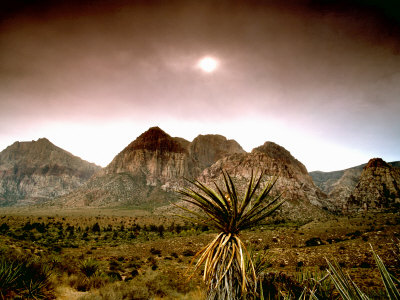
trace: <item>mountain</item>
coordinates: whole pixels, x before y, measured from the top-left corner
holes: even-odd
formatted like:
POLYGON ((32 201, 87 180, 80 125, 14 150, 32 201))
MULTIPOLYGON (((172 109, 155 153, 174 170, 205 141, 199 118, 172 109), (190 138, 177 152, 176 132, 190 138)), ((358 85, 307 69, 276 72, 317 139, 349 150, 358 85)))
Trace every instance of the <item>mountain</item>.
POLYGON ((357 210, 384 209, 396 207, 400 207, 400 169, 392 166, 384 161, 380 158, 372 158, 363 169, 358 183, 348 198, 347 207, 350 210, 357 210))
POLYGON ((317 188, 314 183, 303 164, 296 159, 284 148, 272 142, 266 142, 265 144, 252 150, 252 153, 238 153, 227 156, 219 160, 209 168, 205 169, 199 177, 199 181, 204 182, 210 186, 214 181, 222 185, 222 169, 232 176, 239 189, 243 192, 250 177, 252 170, 256 173, 265 172, 268 178, 278 177, 274 188, 273 193, 282 195, 287 200, 282 207, 282 214, 293 219, 306 219, 324 215, 323 209, 327 210, 331 208, 330 202, 326 200, 326 195, 317 188))
POLYGON ((220 135, 200 135, 196 137, 190 145, 189 151, 192 158, 197 162, 200 169, 202 170, 210 166, 218 160, 230 154, 235 153, 246 153, 240 145, 234 140, 229 140, 224 137, 220 135))
POLYGON ((99 166, 87 162, 56 146, 46 139, 42 138, 36 141, 28 142, 16 142, 1 152, 0 153, 0 206, 5 206, 19 204, 33 204, 47 200, 67 193, 80 186, 90 178, 93 174, 101 169, 99 166))
MULTIPOLYGON (((321 190, 327 194, 329 199, 334 207, 334 211, 342 211, 343 207, 347 205, 348 199, 355 188, 359 182, 363 169, 367 164, 363 164, 348 169, 330 172, 324 172, 318 171, 310 172, 310 174, 315 183, 321 190)), ((392 162, 388 163, 393 167, 400 167, 400 162, 392 162)))
POLYGON ((175 191, 185 185, 185 178, 196 178, 206 166, 210 165, 225 155, 244 151, 237 142, 218 135, 201 135, 189 142, 181 138, 172 137, 158 127, 152 127, 141 135, 118 154, 111 163, 81 188, 66 196, 54 201, 69 206, 96 206, 157 205, 175 200, 177 196, 175 191))

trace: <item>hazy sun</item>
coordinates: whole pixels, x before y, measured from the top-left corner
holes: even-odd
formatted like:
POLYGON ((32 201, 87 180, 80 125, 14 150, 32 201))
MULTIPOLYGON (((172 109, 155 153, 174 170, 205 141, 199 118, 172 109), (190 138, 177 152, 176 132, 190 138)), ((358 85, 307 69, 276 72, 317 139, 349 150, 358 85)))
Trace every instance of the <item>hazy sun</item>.
POLYGON ((207 73, 211 73, 215 71, 217 68, 219 63, 218 62, 215 58, 209 57, 205 57, 201 59, 200 59, 197 65, 201 70, 207 73))

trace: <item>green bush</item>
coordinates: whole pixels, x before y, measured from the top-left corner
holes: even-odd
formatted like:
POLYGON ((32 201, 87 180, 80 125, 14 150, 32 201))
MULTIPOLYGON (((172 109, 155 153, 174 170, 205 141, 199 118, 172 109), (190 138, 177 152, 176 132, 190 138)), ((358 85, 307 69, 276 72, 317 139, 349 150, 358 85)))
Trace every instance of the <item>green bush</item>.
POLYGON ((80 266, 80 271, 88 278, 93 276, 99 272, 99 264, 96 260, 92 259, 87 259, 83 261, 80 266))
POLYGON ((0 297, 5 299, 10 298, 37 299, 52 298, 53 289, 50 280, 50 273, 49 269, 39 262, 31 259, 24 258, 2 257, 0 260, 0 297))

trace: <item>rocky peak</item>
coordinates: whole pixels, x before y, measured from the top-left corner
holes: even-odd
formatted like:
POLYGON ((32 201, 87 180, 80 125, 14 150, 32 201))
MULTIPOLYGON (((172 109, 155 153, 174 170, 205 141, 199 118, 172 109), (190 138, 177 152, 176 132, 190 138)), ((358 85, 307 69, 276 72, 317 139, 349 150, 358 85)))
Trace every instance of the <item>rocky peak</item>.
POLYGON ((227 156, 219 160, 211 166, 203 171, 198 180, 210 185, 214 182, 222 184, 222 169, 233 177, 238 186, 238 190, 243 191, 253 171, 257 173, 262 172, 266 175, 265 179, 277 177, 277 181, 274 187, 273 193, 279 194, 283 193, 283 197, 289 200, 284 205, 283 210, 285 215, 295 218, 298 217, 304 218, 319 215, 323 215, 321 208, 329 208, 330 203, 326 201, 326 195, 319 190, 314 184, 304 165, 297 160, 284 148, 272 142, 266 142, 265 144, 255 149, 250 153, 238 153, 227 156), (291 212, 296 211, 297 217, 291 212))
POLYGON ((362 210, 375 209, 380 209, 391 208, 400 204, 400 172, 399 168, 391 166, 380 158, 372 158, 363 169, 358 183, 352 192, 348 199, 346 207, 351 210, 364 209, 362 210))
POLYGON ((183 145, 181 139, 177 140, 173 138, 158 127, 152 127, 141 135, 125 149, 129 151, 142 149, 141 150, 157 151, 164 152, 168 152, 183 153, 187 151, 183 145))
POLYGON ((203 169, 210 166, 218 160, 227 155, 235 153, 245 153, 241 146, 234 140, 229 140, 225 137, 221 135, 200 135, 195 138, 190 145, 190 153, 193 158, 199 163, 199 168, 203 169))
POLYGON ((263 145, 253 149, 252 152, 254 154, 261 153, 265 154, 272 159, 277 160, 275 161, 280 161, 282 164, 287 165, 295 166, 302 174, 308 174, 306 167, 299 161, 292 156, 290 152, 283 147, 273 142, 268 141, 263 144, 263 145))
POLYGON ((370 159, 366 166, 365 165, 364 169, 373 168, 390 168, 390 165, 380 158, 373 158, 371 159, 370 159))
POLYGON ((36 141, 26 142, 15 142, 0 153, 0 206, 5 205, 30 203, 48 199, 60 195, 64 194, 86 182, 93 174, 101 169, 101 168, 93 164, 89 163, 54 145, 47 138, 42 138, 36 141))
POLYGON ((105 169, 83 187, 62 200, 68 205, 74 205, 78 202, 82 205, 100 206, 127 204, 138 204, 147 201, 169 202, 177 198, 175 190, 184 187, 186 183, 185 178, 195 179, 205 167, 209 166, 221 158, 232 153, 245 152, 238 143, 219 135, 201 135, 194 139, 192 143, 182 138, 172 137, 156 126, 146 131, 119 153, 105 169))

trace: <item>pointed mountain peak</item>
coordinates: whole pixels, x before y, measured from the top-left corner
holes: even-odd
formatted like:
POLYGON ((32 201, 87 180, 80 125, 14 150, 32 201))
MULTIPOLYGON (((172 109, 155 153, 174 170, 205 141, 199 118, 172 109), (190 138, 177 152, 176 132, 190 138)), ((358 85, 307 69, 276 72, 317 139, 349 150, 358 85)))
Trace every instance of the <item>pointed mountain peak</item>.
POLYGON ((147 131, 143 133, 124 150, 136 150, 140 149, 153 151, 160 150, 158 151, 179 152, 185 152, 186 150, 182 145, 180 141, 174 138, 173 138, 158 127, 150 127, 147 131))
POLYGON ((371 158, 368 163, 365 167, 365 169, 372 168, 390 168, 390 165, 386 163, 383 159, 379 158, 371 158))

